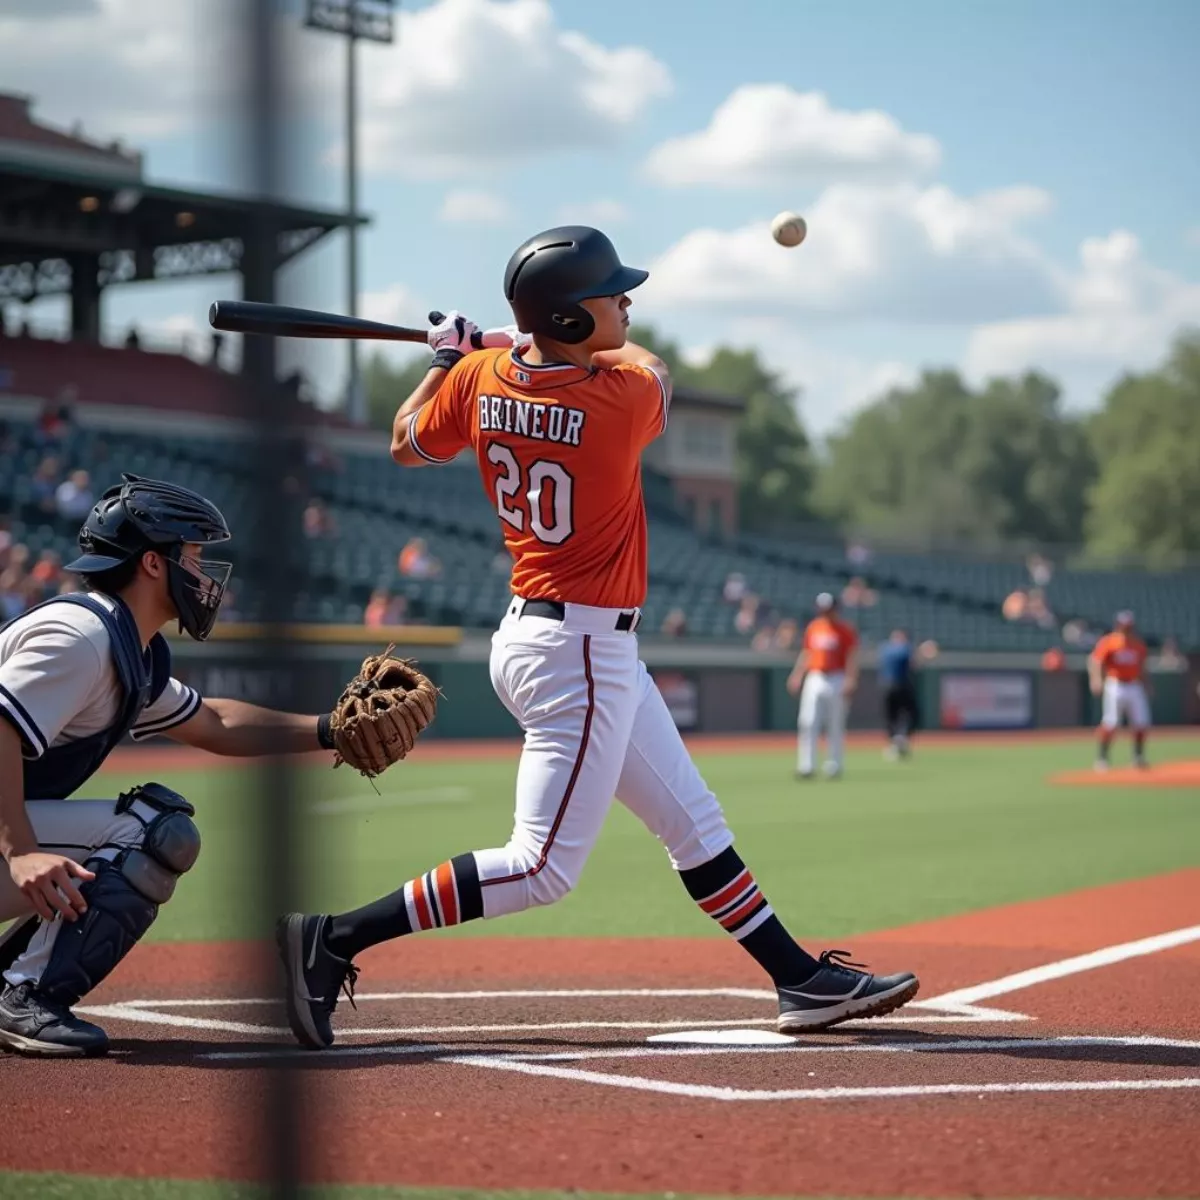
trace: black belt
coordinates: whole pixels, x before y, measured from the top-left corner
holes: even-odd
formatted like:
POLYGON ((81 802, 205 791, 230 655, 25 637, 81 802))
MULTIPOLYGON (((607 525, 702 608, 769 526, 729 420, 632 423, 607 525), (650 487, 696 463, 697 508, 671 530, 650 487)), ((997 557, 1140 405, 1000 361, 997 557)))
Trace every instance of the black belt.
MULTIPOLYGON (((518 616, 542 617, 562 621, 566 614, 565 605, 561 602, 544 599, 526 599, 521 602, 521 606, 518 616)), ((614 626, 616 631, 627 632, 634 628, 637 615, 634 611, 619 613, 614 626)))

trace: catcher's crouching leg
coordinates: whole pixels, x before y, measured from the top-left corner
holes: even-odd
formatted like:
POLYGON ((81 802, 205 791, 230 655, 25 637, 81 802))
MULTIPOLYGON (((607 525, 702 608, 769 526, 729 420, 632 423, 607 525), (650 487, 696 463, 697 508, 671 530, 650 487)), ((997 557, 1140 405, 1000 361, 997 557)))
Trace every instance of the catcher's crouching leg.
POLYGON ((87 864, 97 877, 80 888, 89 908, 81 918, 60 928, 47 965, 38 981, 37 990, 54 1004, 71 1006, 96 987, 130 951, 154 922, 160 905, 172 897, 179 877, 193 866, 200 852, 200 833, 192 820, 195 810, 185 798, 162 785, 150 782, 120 796, 116 812, 129 812, 143 824, 144 832, 140 845, 121 849, 113 859, 93 857, 87 864))

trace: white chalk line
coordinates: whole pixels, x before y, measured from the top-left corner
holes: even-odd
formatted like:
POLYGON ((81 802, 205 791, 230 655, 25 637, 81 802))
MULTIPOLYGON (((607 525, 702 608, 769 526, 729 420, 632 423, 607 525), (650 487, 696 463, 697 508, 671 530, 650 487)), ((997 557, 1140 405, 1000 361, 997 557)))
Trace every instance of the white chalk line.
MULTIPOLYGON (((552 1032, 688 1030, 775 1026, 776 1017, 765 1018, 645 1020, 641 1021, 612 1021, 596 1020, 495 1024, 421 1025, 386 1027, 358 1026, 338 1028, 338 1038, 518 1034, 552 1032)), ((78 1006, 73 1010, 80 1015, 185 1029, 238 1033, 263 1038, 292 1036, 288 1027, 234 1021, 205 1017, 193 1017, 123 1004, 104 1006, 78 1006)), ((892 1017, 874 1019, 870 1024, 979 1024, 977 1018, 951 1015, 908 1018, 892 1017)), ((859 1025, 866 1022, 846 1022, 845 1026, 859 1025)))
MULTIPOLYGON (((444 1045, 392 1046, 384 1044, 334 1048, 321 1052, 319 1059, 366 1057, 382 1055, 426 1053, 451 1056, 445 1060, 474 1066, 479 1058, 490 1062, 537 1063, 660 1058, 714 1057, 743 1054, 791 1054, 796 1055, 841 1054, 983 1053, 997 1051, 1012 1053, 1040 1050, 1050 1045, 1062 1049, 1089 1047, 1151 1047, 1200 1050, 1200 1040, 1176 1039, 1146 1036, 1067 1036, 1047 1038, 960 1038, 937 1042, 912 1040, 853 1043, 798 1041, 788 1045, 728 1046, 696 1045, 582 1048, 553 1052, 521 1052, 495 1051, 462 1053, 461 1047, 444 1045)), ((205 1051, 197 1057, 219 1060, 260 1060, 292 1057, 314 1059, 312 1052, 291 1047, 237 1051, 205 1051)))
POLYGON ((699 1085, 629 1076, 620 1076, 574 1068, 558 1067, 537 1063, 469 1056, 447 1058, 443 1061, 481 1068, 696 1099, 708 1099, 727 1102, 748 1101, 772 1102, 791 1101, 916 1098, 955 1095, 985 1096, 990 1094, 1116 1091, 1140 1091, 1200 1088, 1200 1077, 1156 1080, 1052 1081, 1020 1081, 1008 1083, 961 1083, 765 1090, 699 1085))
POLYGON ((987 982, 949 992, 933 998, 928 1003, 955 1005, 968 1004, 1023 990, 1043 983, 1177 947, 1200 940, 1200 924, 1165 933, 1112 946, 1012 974, 987 982))

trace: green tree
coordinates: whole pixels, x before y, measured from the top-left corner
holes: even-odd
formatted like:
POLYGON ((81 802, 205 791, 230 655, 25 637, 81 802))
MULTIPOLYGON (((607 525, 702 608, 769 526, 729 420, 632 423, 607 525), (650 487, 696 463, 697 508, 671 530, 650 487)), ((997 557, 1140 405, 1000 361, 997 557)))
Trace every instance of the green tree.
POLYGON ((427 373, 431 355, 421 353, 397 364, 378 350, 366 357, 361 369, 361 378, 367 405, 368 424, 373 428, 391 430, 396 411, 427 373))
POLYGON ((1161 370, 1122 379, 1107 394, 1103 407, 1090 421, 1089 432, 1099 465, 1099 475, 1088 495, 1087 540, 1088 553, 1099 560, 1134 556, 1157 566, 1168 567, 1200 554, 1200 358, 1200 331, 1181 335, 1161 370))
POLYGON ((857 414, 843 431, 831 438, 815 491, 818 510, 835 520, 878 533, 940 539, 987 541, 1077 542, 1082 536, 1085 490, 1095 471, 1088 439, 1079 421, 1061 413, 1059 388, 1045 376, 1032 372, 1018 379, 996 379, 975 394, 954 371, 927 371, 913 387, 895 389, 857 414))

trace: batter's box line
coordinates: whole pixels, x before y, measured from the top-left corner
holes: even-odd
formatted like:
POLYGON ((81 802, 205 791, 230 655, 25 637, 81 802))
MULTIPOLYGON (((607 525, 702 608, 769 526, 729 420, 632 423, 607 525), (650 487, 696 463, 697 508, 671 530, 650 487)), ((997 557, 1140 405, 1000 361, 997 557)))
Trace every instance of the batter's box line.
MULTIPOLYGON (((777 1001, 774 989, 727 987, 700 988, 534 989, 496 989, 451 991, 381 991, 356 994, 356 1002, 480 1001, 502 999, 564 999, 569 1000, 627 998, 714 998, 777 1001)), ((905 1007, 905 1016, 882 1019, 894 1022, 915 1023, 956 1023, 1025 1021, 1033 1019, 1022 1013, 960 1002, 951 997, 914 1001, 905 1007)), ((223 997, 219 998, 140 998, 115 1002, 104 1007, 104 1015, 121 1016, 120 1010, 157 1011, 166 1009, 259 1006, 280 1006, 279 999, 259 997, 223 997)), ((750 1024, 772 1023, 774 1018, 748 1018, 739 1023, 750 1024)), ((452 1032, 459 1027, 439 1026, 433 1032, 452 1032)), ((497 1032, 507 1027, 491 1027, 497 1032)), ((472 1026, 472 1032, 485 1027, 472 1026)))

